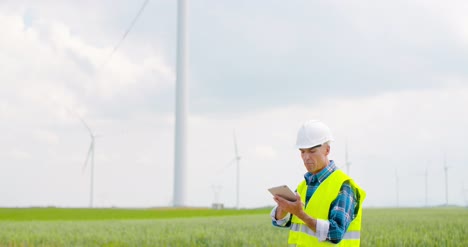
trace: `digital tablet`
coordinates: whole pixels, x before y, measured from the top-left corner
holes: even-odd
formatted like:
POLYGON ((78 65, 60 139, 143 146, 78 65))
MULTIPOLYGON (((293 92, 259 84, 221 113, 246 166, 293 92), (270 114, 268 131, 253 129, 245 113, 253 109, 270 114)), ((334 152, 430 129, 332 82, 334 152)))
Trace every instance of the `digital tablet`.
POLYGON ((275 195, 280 196, 290 201, 296 201, 296 196, 294 192, 286 185, 280 185, 282 186, 273 187, 268 189, 272 195, 275 195))

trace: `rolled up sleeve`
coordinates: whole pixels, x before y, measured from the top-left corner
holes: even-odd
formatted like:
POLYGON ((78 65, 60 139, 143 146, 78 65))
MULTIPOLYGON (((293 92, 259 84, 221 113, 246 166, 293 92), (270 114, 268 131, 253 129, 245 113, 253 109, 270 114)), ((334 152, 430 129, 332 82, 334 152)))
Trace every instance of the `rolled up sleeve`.
POLYGON ((284 218, 280 219, 276 219, 276 212, 277 206, 275 206, 272 210, 270 214, 272 221, 273 226, 280 227, 289 227, 291 223, 290 224, 290 220, 291 216, 289 212, 284 218))
POLYGON ((325 220, 317 219, 316 232, 317 236, 319 241, 324 241, 327 239, 329 230, 330 222, 327 220, 325 220))

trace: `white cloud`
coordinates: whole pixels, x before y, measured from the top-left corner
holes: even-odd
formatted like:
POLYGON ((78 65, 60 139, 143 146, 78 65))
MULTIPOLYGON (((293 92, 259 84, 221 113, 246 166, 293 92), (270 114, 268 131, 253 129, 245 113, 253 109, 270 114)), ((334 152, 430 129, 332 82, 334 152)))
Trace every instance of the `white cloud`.
POLYGON ((31 155, 27 152, 17 149, 11 149, 7 154, 9 155, 11 159, 16 160, 21 160, 21 161, 25 160, 29 160, 31 159, 31 155))
POLYGON ((266 161, 270 160, 274 160, 277 156, 277 155, 273 147, 269 146, 257 146, 255 149, 254 154, 258 159, 266 161))
MULTIPOLYGON (((164 90, 172 86, 174 79, 173 71, 161 55, 150 50, 147 55, 139 60, 130 60, 125 53, 118 51, 109 59, 109 55, 113 47, 100 48, 84 41, 78 35, 73 35, 64 23, 39 18, 32 27, 25 28, 20 15, 0 15, 0 18, 5 35, 0 44, 9 49, 0 51, 6 53, 0 63, 5 69, 1 75, 5 84, 10 81, 15 83, 7 86, 15 90, 31 90, 29 85, 35 85, 39 88, 45 87, 53 88, 44 91, 55 91, 60 90, 64 91, 69 88, 85 90, 82 95, 77 95, 77 92, 72 92, 76 95, 67 95, 71 98, 93 95, 97 97, 111 97, 118 93, 122 93, 133 88, 144 89, 150 87, 154 90, 164 90), (28 88, 19 88, 20 85, 28 85, 28 88), (98 67, 105 62, 107 62, 104 67, 98 67)), ((48 99, 48 94, 43 96, 48 99)))
POLYGON ((58 135, 50 131, 45 130, 41 129, 37 129, 32 131, 32 137, 36 139, 39 142, 43 143, 48 146, 54 146, 59 144, 60 140, 58 135))

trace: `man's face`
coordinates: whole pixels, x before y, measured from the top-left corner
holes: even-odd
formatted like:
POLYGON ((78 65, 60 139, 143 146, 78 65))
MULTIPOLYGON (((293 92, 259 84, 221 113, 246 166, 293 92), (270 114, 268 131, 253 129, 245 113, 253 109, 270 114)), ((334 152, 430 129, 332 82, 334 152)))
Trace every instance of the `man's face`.
POLYGON ((314 174, 319 172, 324 168, 326 167, 328 163, 328 159, 327 157, 329 153, 330 147, 327 143, 318 147, 309 148, 305 149, 299 149, 301 153, 301 157, 303 161, 305 168, 306 166, 307 171, 314 174))

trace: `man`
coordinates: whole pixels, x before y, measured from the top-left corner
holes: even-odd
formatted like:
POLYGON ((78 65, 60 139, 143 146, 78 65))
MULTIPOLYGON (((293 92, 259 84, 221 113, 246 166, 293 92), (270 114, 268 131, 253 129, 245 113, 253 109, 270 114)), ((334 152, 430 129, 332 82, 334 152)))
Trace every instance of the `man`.
POLYGON ((315 120, 309 120, 304 123, 298 131, 296 145, 300 151, 302 160, 307 171, 302 182, 296 187, 296 201, 289 201, 279 196, 273 196, 277 206, 271 211, 273 226, 290 228, 288 244, 298 246, 328 246, 336 244, 340 246, 360 246, 360 236, 362 209, 362 204, 366 195, 364 191, 347 175, 336 167, 334 161, 327 158, 330 152, 330 143, 333 139, 330 129, 322 122, 315 120))

